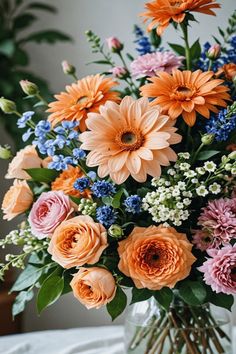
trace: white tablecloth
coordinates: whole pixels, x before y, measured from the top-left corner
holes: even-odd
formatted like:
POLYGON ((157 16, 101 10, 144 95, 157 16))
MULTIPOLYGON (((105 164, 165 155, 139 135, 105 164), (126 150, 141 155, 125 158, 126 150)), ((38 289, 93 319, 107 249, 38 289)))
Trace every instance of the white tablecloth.
POLYGON ((108 326, 104 327, 94 327, 62 330, 58 330, 28 333, 17 335, 13 335, 0 337, 0 353, 3 354, 125 354, 123 340, 123 328, 120 326, 108 326))

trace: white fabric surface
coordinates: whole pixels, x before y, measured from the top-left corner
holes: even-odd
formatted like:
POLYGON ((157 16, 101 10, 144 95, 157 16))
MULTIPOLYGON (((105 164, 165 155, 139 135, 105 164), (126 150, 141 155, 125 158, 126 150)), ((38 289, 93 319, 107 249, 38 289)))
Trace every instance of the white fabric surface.
POLYGON ((123 340, 123 327, 119 326, 108 326, 104 327, 93 327, 73 329, 48 331, 27 333, 18 335, 13 335, 0 337, 0 353, 3 354, 125 354, 123 340))

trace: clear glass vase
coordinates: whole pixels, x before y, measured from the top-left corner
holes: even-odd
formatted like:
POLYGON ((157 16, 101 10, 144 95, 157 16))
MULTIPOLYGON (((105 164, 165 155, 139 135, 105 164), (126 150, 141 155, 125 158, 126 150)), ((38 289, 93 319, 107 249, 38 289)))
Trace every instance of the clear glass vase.
POLYGON ((125 326, 125 345, 127 354, 224 354, 232 354, 231 333, 230 319, 228 311, 222 309, 208 304, 200 306, 189 306, 181 302, 171 305, 170 310, 167 312, 160 307, 153 297, 150 300, 134 304, 130 308, 127 314, 125 326))

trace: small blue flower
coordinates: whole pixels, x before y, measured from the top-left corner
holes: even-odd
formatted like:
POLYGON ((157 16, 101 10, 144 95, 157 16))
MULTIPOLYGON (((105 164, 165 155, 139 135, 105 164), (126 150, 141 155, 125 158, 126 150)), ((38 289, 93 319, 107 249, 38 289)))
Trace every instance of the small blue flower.
POLYGON ((142 202, 141 198, 137 195, 132 195, 128 197, 127 197, 124 202, 125 208, 126 206, 126 211, 131 212, 129 213, 137 214, 141 212, 141 202, 142 202))
POLYGON ((96 217, 99 222, 107 228, 108 228, 113 224, 114 224, 117 219, 118 213, 112 207, 108 206, 102 206, 96 209, 96 217))
POLYGON ((32 111, 26 111, 28 112, 24 112, 21 118, 18 119, 17 124, 18 128, 25 128, 27 124, 28 121, 31 120, 32 116, 36 113, 32 111))
POLYGON ((97 176, 96 172, 92 171, 91 171, 87 173, 87 176, 93 181, 95 181, 97 177, 97 176))
POLYGON ((68 139, 70 140, 77 139, 79 135, 78 131, 74 130, 70 131, 70 133, 68 135, 68 139))
POLYGON ((58 134, 63 135, 65 134, 65 130, 62 126, 58 126, 54 128, 54 132, 58 134))
POLYGON ((35 128, 35 136, 40 137, 44 137, 49 133, 51 129, 51 125, 50 122, 44 120, 40 120, 42 121, 39 121, 35 128))
POLYGON ((227 51, 228 61, 231 62, 235 63, 236 61, 236 51, 235 49, 231 49, 227 51))
POLYGON ((73 151, 73 156, 77 159, 84 159, 86 156, 86 152, 83 150, 79 148, 74 148, 73 151))
POLYGON ((230 43, 232 48, 236 49, 236 35, 232 37, 230 43))
POLYGON ((215 136, 215 140, 219 142, 222 142, 227 140, 231 132, 235 129, 236 129, 236 113, 231 115, 232 116, 227 116, 228 112, 229 113, 227 109, 222 109, 216 116, 212 116, 208 122, 206 126, 206 130, 208 134, 214 134, 215 136))
POLYGON ((95 196, 99 198, 111 196, 116 192, 115 186, 113 184, 106 181, 96 181, 91 188, 92 191, 95 196))
POLYGON ((52 162, 49 163, 48 166, 49 169, 54 169, 58 171, 62 170, 66 170, 68 167, 67 162, 66 164, 64 156, 60 154, 61 155, 54 155, 52 159, 53 159, 52 162))
POLYGON ((89 178, 85 177, 81 177, 83 178, 78 178, 75 182, 73 186, 74 186, 75 189, 80 191, 81 193, 85 191, 89 186, 90 185, 90 181, 89 178))
POLYGON ((33 133, 32 129, 30 127, 22 136, 23 143, 24 142, 26 142, 30 137, 33 133))
POLYGON ((152 49, 151 44, 148 37, 144 35, 144 32, 139 26, 135 25, 134 28, 134 32, 136 39, 134 42, 135 43, 139 46, 136 49, 140 55, 144 55, 148 53, 152 53, 152 49))
POLYGON ((66 137, 62 135, 57 135, 56 138, 53 143, 55 145, 53 146, 57 146, 59 149, 63 149, 67 143, 66 137))
POLYGON ((67 121, 63 121, 62 123, 62 127, 65 129, 69 130, 73 129, 78 126, 78 122, 67 121))

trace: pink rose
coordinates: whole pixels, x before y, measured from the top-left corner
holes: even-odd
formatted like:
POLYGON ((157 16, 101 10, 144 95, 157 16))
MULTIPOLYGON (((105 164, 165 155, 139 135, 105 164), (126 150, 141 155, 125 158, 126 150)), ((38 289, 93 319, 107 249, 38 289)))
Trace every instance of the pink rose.
POLYGON ((9 165, 7 174, 6 174, 5 178, 10 179, 14 178, 15 179, 29 179, 31 178, 24 169, 36 168, 40 168, 41 166, 42 161, 40 157, 38 155, 36 150, 34 146, 30 145, 29 145, 17 152, 16 156, 13 159, 9 165))
POLYGON ((65 220, 72 214, 73 210, 72 204, 68 196, 64 195, 64 193, 60 191, 51 191, 42 193, 38 200, 33 204, 28 220, 33 234, 40 239, 51 236, 56 228, 65 220))
POLYGON ((114 52, 120 52, 123 48, 124 46, 123 45, 118 38, 114 37, 110 37, 106 39, 107 44, 109 49, 114 52))

